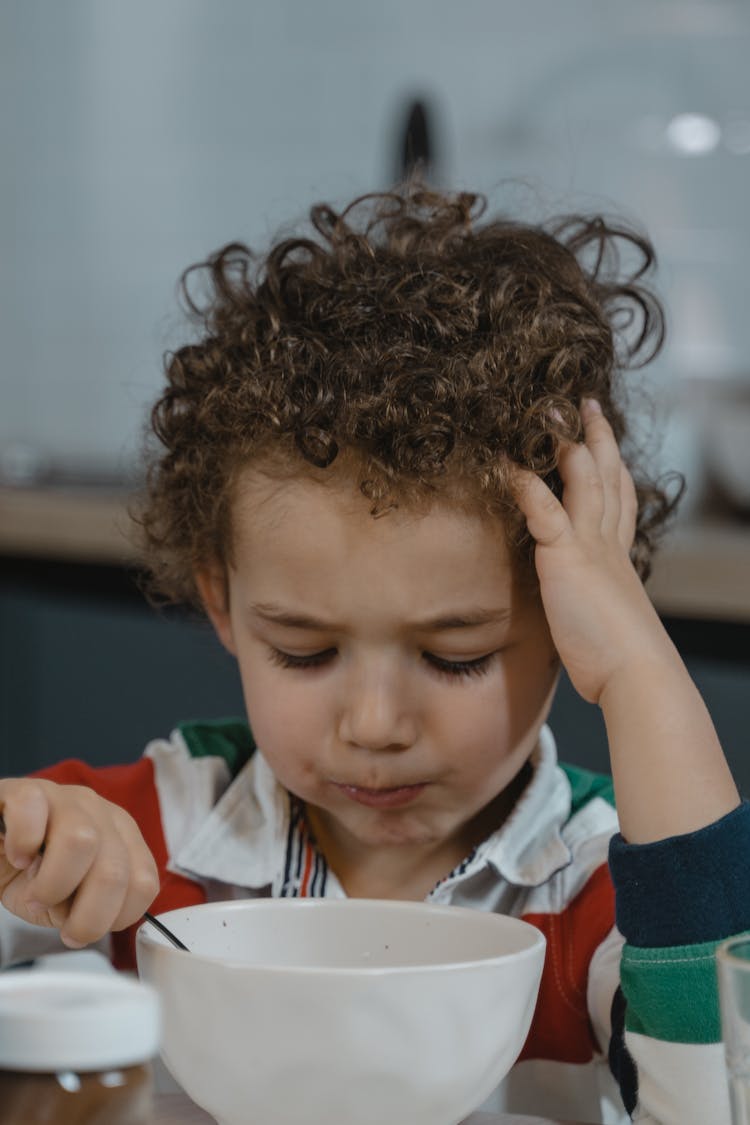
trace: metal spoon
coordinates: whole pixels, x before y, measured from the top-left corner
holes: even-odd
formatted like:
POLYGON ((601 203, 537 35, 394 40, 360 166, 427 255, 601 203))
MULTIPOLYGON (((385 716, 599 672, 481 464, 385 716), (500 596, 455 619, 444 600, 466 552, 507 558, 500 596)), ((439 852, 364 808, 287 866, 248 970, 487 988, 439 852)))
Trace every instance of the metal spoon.
MULTIPOLYGON (((148 912, 144 912, 143 919, 150 923, 170 941, 177 948, 189 952, 188 947, 183 943, 160 921, 154 916, 148 912)), ((0 811, 0 835, 4 836, 6 832, 6 828, 3 815, 0 811)), ((43 842, 38 853, 44 853, 45 845, 43 842)))
POLYGON ((184 951, 190 952, 187 946, 178 938, 158 919, 148 912, 144 912, 143 919, 151 924, 177 948, 184 951))

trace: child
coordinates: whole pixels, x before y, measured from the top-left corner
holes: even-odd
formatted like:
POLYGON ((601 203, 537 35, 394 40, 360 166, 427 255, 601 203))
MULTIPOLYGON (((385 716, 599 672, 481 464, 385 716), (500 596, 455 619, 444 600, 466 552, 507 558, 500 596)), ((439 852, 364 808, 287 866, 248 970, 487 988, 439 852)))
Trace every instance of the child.
POLYGON ((156 590, 201 604, 239 666, 252 732, 240 721, 184 724, 133 765, 96 770, 76 761, 0 785, 7 834, 0 868, 6 961, 31 947, 27 922, 56 929, 71 948, 112 933, 116 964, 132 966, 132 935, 143 911, 233 897, 308 895, 425 899, 524 916, 545 931, 549 948, 535 1019, 521 1058, 494 1100, 497 1107, 590 1120, 719 1125, 729 1119, 712 956, 717 940, 750 927, 745 875, 750 854, 750 812, 741 802, 703 703, 643 590, 653 534, 671 507, 662 491, 626 467, 625 370, 647 361, 662 342, 659 306, 640 283, 653 258, 645 239, 597 220, 568 220, 554 229, 480 220, 481 202, 472 194, 444 195, 416 186, 358 201, 343 212, 316 206, 311 237, 281 241, 257 267, 244 245, 229 245, 209 260, 205 307, 184 288, 200 334, 168 359, 168 384, 151 417, 158 440, 140 521, 156 590), (558 765, 547 719, 561 664, 581 696, 603 709, 618 816, 607 779, 558 765), (618 243, 642 258, 631 275, 618 277, 618 243))

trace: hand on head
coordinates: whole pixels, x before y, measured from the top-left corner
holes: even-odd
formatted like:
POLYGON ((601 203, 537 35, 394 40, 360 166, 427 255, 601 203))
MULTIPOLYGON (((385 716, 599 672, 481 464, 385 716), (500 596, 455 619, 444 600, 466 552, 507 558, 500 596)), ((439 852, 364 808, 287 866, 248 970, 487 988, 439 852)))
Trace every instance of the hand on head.
POLYGON ((640 660, 646 648, 664 645, 666 639, 657 616, 630 559, 636 525, 637 499, 633 481, 622 459, 615 437, 597 402, 588 399, 581 408, 584 441, 563 443, 558 467, 563 484, 563 496, 559 500, 539 476, 519 467, 517 475, 517 499, 535 543, 535 562, 543 604, 556 648, 576 690, 589 702, 598 702, 610 677, 627 662, 640 660))

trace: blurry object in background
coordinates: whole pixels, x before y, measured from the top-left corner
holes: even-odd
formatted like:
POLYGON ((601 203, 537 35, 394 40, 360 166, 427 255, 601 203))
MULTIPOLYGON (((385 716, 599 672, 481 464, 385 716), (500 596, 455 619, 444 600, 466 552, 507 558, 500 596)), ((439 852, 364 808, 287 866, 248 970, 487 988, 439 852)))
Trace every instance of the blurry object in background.
POLYGON ((131 492, 123 486, 38 485, 30 482, 22 486, 4 487, 0 481, 0 556, 24 558, 46 558, 57 562, 68 559, 80 562, 110 564, 122 566, 138 563, 138 553, 134 543, 128 507, 131 492))
POLYGON ((750 520, 750 381, 736 380, 716 380, 709 409, 705 415, 704 438, 705 460, 708 477, 719 496, 736 515, 750 520))
POLYGON ((679 113, 670 120, 664 131, 665 139, 669 146, 679 154, 691 156, 703 155, 709 153, 719 145, 722 135, 721 126, 712 118, 702 113, 679 113))
POLYGON ((138 465, 125 460, 105 459, 100 456, 55 456, 50 451, 23 441, 13 441, 6 444, 0 444, 0 488, 38 488, 67 491, 73 490, 104 491, 121 490, 140 486, 142 472, 138 465))
POLYGON ((680 525, 700 517, 706 501, 706 487, 703 445, 702 399, 694 392, 693 381, 687 380, 674 382, 643 406, 641 428, 636 436, 636 445, 649 449, 656 468, 660 474, 680 473, 686 484, 676 512, 676 520, 680 525))
POLYGON ((35 446, 25 442, 12 442, 0 448, 0 484, 11 486, 28 486, 36 483, 47 469, 44 456, 35 446))
POLYGON ((395 175, 396 182, 402 182, 414 175, 418 175, 425 181, 432 179, 435 164, 434 141, 432 123, 432 113, 423 99, 416 99, 407 103, 403 117, 404 124, 400 128, 399 150, 397 156, 395 175))
POLYGON ((138 460, 144 415, 161 381, 160 357, 178 331, 174 283, 186 265, 239 236, 253 245, 319 199, 338 200, 390 184, 421 158, 430 183, 488 193, 491 209, 535 215, 580 209, 637 215, 656 243, 662 265, 658 277, 674 324, 660 366, 664 381, 750 372, 750 321, 746 308, 746 264, 750 256, 750 210, 747 205, 750 164, 750 5, 744 0, 637 0, 627 5, 551 0, 466 7, 415 1, 256 4, 233 0, 217 5, 182 3, 99 4, 38 0, 33 4, 0 4, 0 124, 5 158, 0 192, 10 203, 0 209, 0 334, 3 340, 0 446, 22 442, 42 451, 46 459, 138 460))

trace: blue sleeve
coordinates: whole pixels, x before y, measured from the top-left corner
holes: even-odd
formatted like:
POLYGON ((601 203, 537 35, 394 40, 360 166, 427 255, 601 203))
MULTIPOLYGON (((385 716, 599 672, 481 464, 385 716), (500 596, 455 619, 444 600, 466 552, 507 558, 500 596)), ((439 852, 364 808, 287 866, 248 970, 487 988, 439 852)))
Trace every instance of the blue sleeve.
POLYGON ((750 929, 750 802, 744 800, 737 808, 717 821, 697 831, 642 845, 629 845, 619 833, 612 838, 609 851, 609 864, 616 892, 616 917, 618 928, 631 946, 660 947, 712 942, 750 929))

